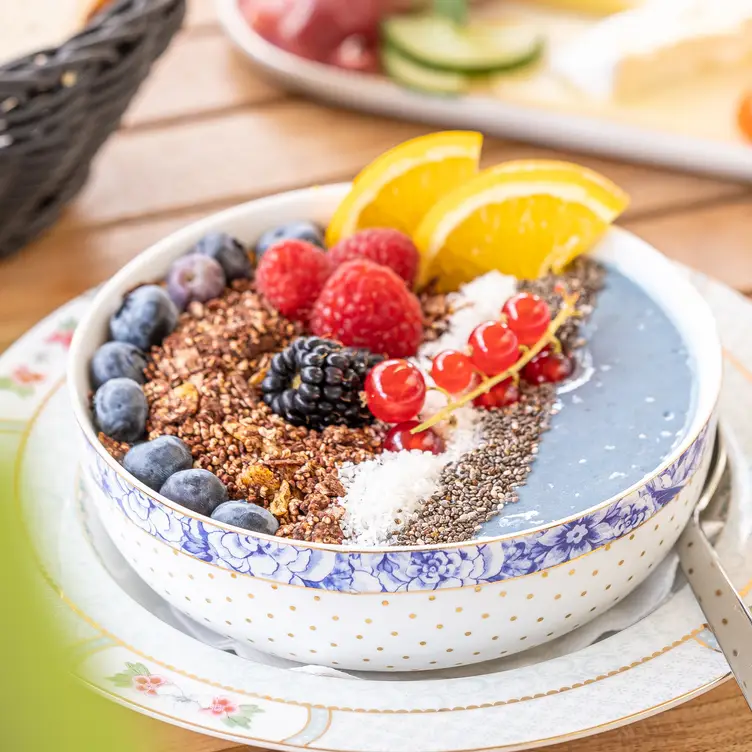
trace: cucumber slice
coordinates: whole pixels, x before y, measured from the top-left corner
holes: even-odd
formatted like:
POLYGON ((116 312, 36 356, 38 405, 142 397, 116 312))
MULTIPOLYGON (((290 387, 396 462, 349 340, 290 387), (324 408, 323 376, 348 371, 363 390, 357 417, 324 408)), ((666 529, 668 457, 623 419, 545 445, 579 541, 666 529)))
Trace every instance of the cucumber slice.
POLYGON ((469 74, 490 73, 517 68, 535 61, 541 54, 544 44, 542 35, 536 27, 514 24, 480 24, 458 25, 445 18, 432 14, 393 16, 383 21, 382 32, 387 42, 404 56, 431 68, 469 74))
POLYGON ((458 24, 466 24, 468 21, 468 0, 433 0, 432 7, 433 13, 448 19, 458 24))
POLYGON ((399 84, 408 88, 433 94, 456 95, 464 93, 469 86, 470 80, 466 75, 450 71, 441 71, 423 66, 404 56, 394 48, 387 45, 382 51, 381 60, 385 71, 389 77, 399 84))

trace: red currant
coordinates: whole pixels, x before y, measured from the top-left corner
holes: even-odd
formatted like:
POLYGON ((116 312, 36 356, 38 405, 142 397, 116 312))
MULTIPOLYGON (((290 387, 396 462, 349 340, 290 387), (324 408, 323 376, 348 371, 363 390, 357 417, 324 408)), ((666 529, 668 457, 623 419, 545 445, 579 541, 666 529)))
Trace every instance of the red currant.
POLYGON ((411 430, 419 425, 418 421, 412 420, 397 424, 390 429, 385 437, 383 445, 384 449, 392 452, 418 450, 438 455, 444 451, 445 445, 443 438, 431 428, 415 434, 410 434, 411 430))
POLYGON ((564 354, 555 352, 546 347, 531 360, 522 370, 522 377, 530 384, 556 383, 562 381, 571 376, 574 369, 574 364, 572 359, 564 354))
POLYGON ((493 387, 487 392, 480 395, 473 400, 473 403, 476 407, 488 409, 501 407, 512 404, 519 400, 520 393, 518 385, 512 378, 503 381, 493 387))
POLYGON ((434 358, 431 370, 431 375, 437 385, 452 394, 456 394, 465 390, 473 383, 476 370, 474 364, 467 355, 455 350, 446 350, 441 352, 434 358))
POLYGON ((536 295, 528 293, 521 293, 509 299, 502 308, 502 312, 506 317, 509 328, 515 333, 520 344, 531 346, 538 342, 546 331, 551 321, 551 314, 548 303, 536 295))
POLYGON ((505 322, 493 321, 487 321, 477 326, 470 335, 468 342, 471 349, 471 359, 475 366, 489 376, 498 374, 510 367, 520 358, 518 338, 505 322))
POLYGON ((378 363, 368 374, 365 384, 365 391, 368 408, 376 418, 388 423, 400 423, 413 418, 418 414, 424 403, 426 388, 424 378, 420 370, 410 362, 400 359, 391 359, 378 363))

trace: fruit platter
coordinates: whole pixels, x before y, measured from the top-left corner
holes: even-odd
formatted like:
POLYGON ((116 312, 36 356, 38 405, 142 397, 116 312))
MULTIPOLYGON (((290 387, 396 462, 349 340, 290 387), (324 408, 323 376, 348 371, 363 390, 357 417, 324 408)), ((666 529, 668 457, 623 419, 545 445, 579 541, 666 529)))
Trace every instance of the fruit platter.
POLYGON ((252 202, 191 225, 141 254, 100 290, 74 335, 68 381, 85 447, 84 476, 102 522, 117 547, 149 586, 176 609, 213 630, 278 657, 333 667, 388 671, 418 671, 472 664, 534 647, 576 629, 625 598, 668 553, 697 501, 710 459, 720 385, 720 347, 712 315, 701 297, 656 250, 611 225, 628 204, 627 195, 605 177, 574 164, 549 161, 513 161, 478 171, 483 138, 476 132, 441 132, 400 144, 367 166, 352 184, 308 189, 252 202))
POLYGON ((333 0, 218 0, 219 17, 230 37, 256 63, 291 87, 349 107, 448 126, 478 128, 495 135, 749 180, 752 175, 749 141, 752 136, 752 93, 749 74, 752 57, 752 5, 746 0, 723 3, 723 13, 708 0, 437 0, 421 2, 370 0, 355 4, 333 0))

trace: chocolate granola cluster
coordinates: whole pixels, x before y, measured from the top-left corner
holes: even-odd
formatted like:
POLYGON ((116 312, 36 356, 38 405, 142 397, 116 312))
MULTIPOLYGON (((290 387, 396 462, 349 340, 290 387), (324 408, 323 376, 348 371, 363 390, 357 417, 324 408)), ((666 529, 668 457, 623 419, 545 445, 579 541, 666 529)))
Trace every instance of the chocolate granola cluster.
MULTIPOLYGON (((195 466, 213 471, 226 486, 231 498, 249 500, 269 508, 282 523, 278 535, 330 543, 343 541, 339 521, 344 511, 334 502, 344 492, 336 478, 336 467, 344 461, 361 462, 380 450, 382 431, 375 427, 362 428, 330 427, 319 433, 291 426, 262 403, 259 386, 274 354, 288 345, 300 332, 300 327, 279 314, 262 300, 249 280, 235 281, 222 296, 205 303, 191 303, 174 330, 159 347, 152 348, 144 390, 150 407, 147 428, 149 439, 164 435, 177 435, 190 447, 195 466)), ((124 447, 113 446, 120 453, 124 447)))
MULTIPOLYGON (((143 389, 148 402, 147 439, 171 434, 185 441, 194 459, 194 467, 212 471, 226 486, 230 498, 250 501, 268 508, 280 523, 278 536, 327 543, 341 543, 344 538, 340 523, 344 510, 336 500, 346 492, 337 478, 337 469, 343 462, 360 463, 381 452, 385 430, 378 424, 359 427, 328 426, 319 432, 291 425, 264 404, 260 387, 274 356, 302 334, 301 326, 280 315, 256 291, 251 280, 236 280, 218 297, 205 303, 191 302, 172 333, 151 350, 143 389)), ((445 296, 426 292, 420 297, 425 319, 425 339, 434 339, 444 332, 448 310, 445 296)), ((99 437, 108 451, 120 461, 130 446, 104 436, 99 437)))

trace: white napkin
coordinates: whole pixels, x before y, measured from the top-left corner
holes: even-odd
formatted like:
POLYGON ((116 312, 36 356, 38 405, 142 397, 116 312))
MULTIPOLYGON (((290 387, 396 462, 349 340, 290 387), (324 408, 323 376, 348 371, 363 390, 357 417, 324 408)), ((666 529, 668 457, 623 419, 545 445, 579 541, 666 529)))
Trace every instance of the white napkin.
MULTIPOLYGON (((488 673, 535 664, 575 652, 612 634, 625 629, 646 617, 661 605, 686 582, 680 569, 678 555, 672 551, 648 579, 617 605, 587 624, 558 639, 516 655, 467 667, 461 667, 421 673, 421 678, 448 678, 471 674, 488 673)), ((414 678, 415 674, 340 671, 329 667, 304 665, 288 660, 274 657, 248 647, 243 643, 217 634, 190 619, 163 602, 159 616, 194 638, 219 649, 230 651, 253 662, 309 674, 352 680, 385 678, 392 680, 414 678)), ((733 479, 726 521, 711 519, 704 522, 703 527, 720 552, 739 550, 739 543, 748 539, 752 531, 752 507, 746 461, 732 433, 726 433, 725 438, 733 479)))

